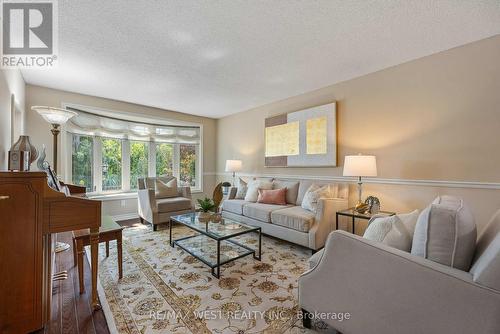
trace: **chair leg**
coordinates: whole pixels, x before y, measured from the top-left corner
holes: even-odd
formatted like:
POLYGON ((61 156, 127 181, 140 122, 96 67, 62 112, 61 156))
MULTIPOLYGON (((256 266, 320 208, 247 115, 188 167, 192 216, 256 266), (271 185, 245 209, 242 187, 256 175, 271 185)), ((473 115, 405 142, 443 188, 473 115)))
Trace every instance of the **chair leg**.
POLYGON ((117 246, 118 264, 119 274, 119 278, 120 280, 123 276, 122 251, 122 235, 121 230, 117 238, 117 246))
POLYGON ((78 272, 79 286, 80 294, 83 294, 85 291, 84 279, 83 264, 84 266, 83 261, 84 251, 83 244, 81 241, 77 241, 77 260, 78 272))
POLYGON ((77 266, 77 249, 76 240, 77 239, 73 238, 73 254, 74 262, 74 266, 77 266))
POLYGON ((312 314, 305 310, 306 309, 301 309, 302 313, 302 318, 303 326, 304 328, 311 329, 312 325, 312 320, 311 322, 312 314))
POLYGON ((109 241, 106 241, 105 245, 106 247, 106 257, 109 257, 109 241))

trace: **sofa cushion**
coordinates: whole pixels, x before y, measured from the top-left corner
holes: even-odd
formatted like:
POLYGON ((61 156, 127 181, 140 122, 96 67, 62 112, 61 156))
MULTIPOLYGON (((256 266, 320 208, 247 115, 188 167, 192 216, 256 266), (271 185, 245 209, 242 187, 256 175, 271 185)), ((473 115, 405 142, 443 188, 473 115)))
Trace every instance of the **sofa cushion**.
POLYGON ((244 199, 246 195, 247 189, 247 182, 241 178, 239 178, 238 183, 238 185, 234 185, 234 187, 237 187, 237 191, 235 197, 235 199, 244 199))
POLYGON ((155 196, 157 199, 164 198, 169 198, 176 197, 178 196, 177 179, 173 178, 167 181, 158 178, 156 179, 155 180, 155 196))
POLYGON ((251 218, 265 222, 271 222, 271 212, 277 210, 286 208, 288 206, 280 205, 267 204, 257 203, 250 203, 243 206, 243 215, 247 217, 251 218))
POLYGON ((269 190, 259 189, 258 192, 258 197, 257 202, 260 203, 269 204, 286 205, 286 195, 287 189, 285 188, 282 188, 278 189, 269 190))
POLYGON ((298 193, 296 203, 296 205, 301 206, 302 202, 303 199, 306 193, 311 186, 311 185, 315 184, 320 187, 327 185, 329 185, 330 196, 327 196, 334 198, 338 197, 338 184, 326 182, 317 181, 313 180, 301 180, 299 184, 298 193))
POLYGON ((414 234, 411 252, 414 255, 423 257, 436 262, 466 271, 469 270, 474 252, 476 240, 476 226, 473 216, 471 212, 461 199, 449 196, 440 196, 433 203, 423 210, 418 219, 414 234))
POLYGON ((244 199, 249 202, 256 202, 258 198, 258 190, 260 189, 264 189, 268 190, 272 189, 272 183, 271 181, 261 180, 253 180, 248 183, 247 187, 247 191, 244 199))
POLYGON ((363 236, 366 239, 377 242, 408 252, 410 252, 412 244, 412 240, 415 227, 419 212, 417 209, 412 212, 407 214, 400 214, 391 216, 379 217, 376 216, 370 220, 369 224, 363 236))
POLYGON ((156 201, 158 206, 158 210, 160 213, 165 212, 172 212, 186 210, 191 209, 192 205, 192 201, 188 198, 182 197, 174 197, 172 198, 167 198, 159 199, 156 201))
POLYGON ((223 201, 222 206, 222 210, 226 211, 241 215, 243 214, 243 206, 252 203, 241 199, 233 199, 231 200, 227 200, 223 201))
POLYGON ((320 260, 323 255, 324 251, 324 248, 322 249, 311 256, 308 261, 309 263, 309 267, 310 269, 314 268, 318 264, 320 260))
POLYGON ((299 231, 304 232, 308 232, 312 226, 314 222, 315 218, 315 214, 298 206, 291 207, 271 212, 271 221, 273 224, 285 227, 299 231))
POLYGON ((289 204, 295 204, 297 199, 299 186, 299 182, 298 181, 294 181, 278 180, 278 179, 273 181, 273 189, 279 189, 286 188, 286 202, 289 204))
POLYGON ((304 195, 301 206, 302 208, 310 211, 316 213, 318 204, 320 198, 333 198, 332 191, 333 185, 327 185, 319 186, 316 184, 312 184, 304 195))

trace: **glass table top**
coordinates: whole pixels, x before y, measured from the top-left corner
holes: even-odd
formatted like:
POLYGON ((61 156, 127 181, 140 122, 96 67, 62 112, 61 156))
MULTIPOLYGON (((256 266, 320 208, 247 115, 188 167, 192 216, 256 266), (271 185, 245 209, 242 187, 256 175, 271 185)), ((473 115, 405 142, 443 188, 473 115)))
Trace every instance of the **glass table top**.
POLYGON ((223 217, 221 222, 199 222, 199 213, 189 213, 170 217, 174 221, 185 225, 194 230, 215 239, 223 239, 249 232, 258 230, 261 228, 246 225, 223 217))
MULTIPOLYGON (((175 244, 186 250, 194 256, 201 260, 211 267, 217 266, 217 241, 205 235, 199 235, 188 238, 175 241, 175 244)), ((220 265, 231 261, 234 259, 239 258, 254 253, 254 251, 244 247, 237 243, 230 240, 222 240, 220 247, 220 265)))

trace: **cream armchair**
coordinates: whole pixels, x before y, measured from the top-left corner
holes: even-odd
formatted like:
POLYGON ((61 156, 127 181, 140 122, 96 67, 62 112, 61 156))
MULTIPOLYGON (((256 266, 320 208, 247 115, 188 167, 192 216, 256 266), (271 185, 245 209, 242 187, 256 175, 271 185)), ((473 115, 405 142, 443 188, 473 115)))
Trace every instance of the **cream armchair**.
MULTIPOLYGON (((406 333, 411 334, 430 333, 448 334, 468 333, 487 334, 500 333, 500 212, 499 210, 477 242, 474 262, 469 272, 450 267, 341 231, 332 232, 328 237, 324 250, 315 254, 310 261, 311 269, 299 277, 299 303, 306 316, 316 312, 328 314, 349 313, 350 319, 341 321, 332 319, 323 321, 344 334, 355 333, 392 334, 406 333)), ((303 324, 307 327, 308 321, 303 324)))
MULTIPOLYGON (((159 224, 168 223, 171 216, 192 212, 194 212, 194 206, 192 202, 190 187, 177 187, 177 197, 161 198, 156 198, 155 185, 156 177, 150 177, 146 178, 139 178, 138 181, 139 188, 138 193, 138 213, 142 224, 145 221, 152 224, 154 232, 159 224)), ((157 177, 165 183, 167 183, 174 178, 170 176, 157 177)))

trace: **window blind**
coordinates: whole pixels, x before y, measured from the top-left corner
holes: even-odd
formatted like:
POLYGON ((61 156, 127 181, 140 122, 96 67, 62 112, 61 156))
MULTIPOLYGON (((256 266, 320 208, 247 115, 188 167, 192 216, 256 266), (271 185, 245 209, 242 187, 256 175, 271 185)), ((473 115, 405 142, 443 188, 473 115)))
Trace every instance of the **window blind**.
POLYGON ((164 125, 131 121, 112 117, 103 116, 73 108, 67 108, 78 113, 66 123, 66 130, 71 133, 82 135, 100 136, 112 138, 173 143, 200 144, 200 126, 164 125))

